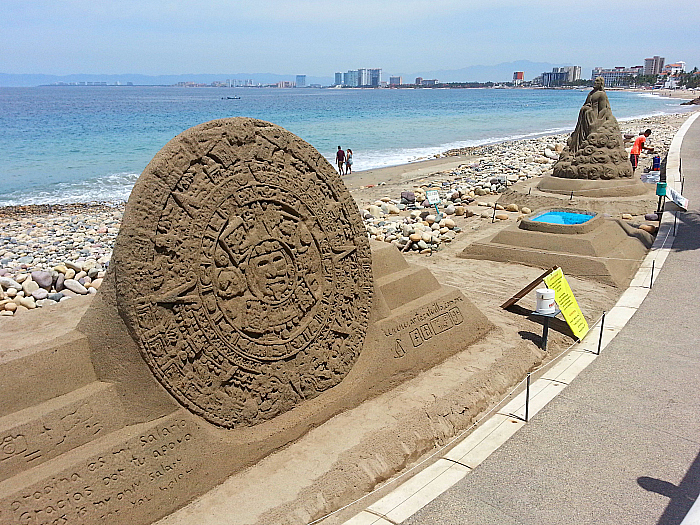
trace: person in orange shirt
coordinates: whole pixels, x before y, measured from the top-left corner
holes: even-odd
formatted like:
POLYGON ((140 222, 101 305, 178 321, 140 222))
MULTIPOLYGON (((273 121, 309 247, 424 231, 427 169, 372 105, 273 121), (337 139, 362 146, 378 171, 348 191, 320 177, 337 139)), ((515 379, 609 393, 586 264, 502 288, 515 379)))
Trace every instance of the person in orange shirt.
POLYGON ((630 155, 630 160, 632 165, 633 173, 636 169, 638 164, 639 156, 643 150, 649 152, 653 152, 655 149, 644 146, 645 141, 651 134, 651 129, 647 129, 636 138, 632 147, 630 155))

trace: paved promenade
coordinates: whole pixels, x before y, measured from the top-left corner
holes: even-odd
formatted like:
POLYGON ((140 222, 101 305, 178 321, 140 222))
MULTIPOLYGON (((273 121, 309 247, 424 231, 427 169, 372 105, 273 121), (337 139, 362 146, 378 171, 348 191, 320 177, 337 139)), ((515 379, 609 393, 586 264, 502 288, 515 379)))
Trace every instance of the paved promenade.
MULTIPOLYGON (((696 118, 683 137, 680 153, 684 183, 683 194, 691 201, 688 212, 679 212, 676 236, 671 250, 641 306, 603 352, 570 385, 479 466, 436 499, 402 522, 407 525, 439 524, 443 525, 588 524, 681 524, 700 491, 700 118, 696 118)), ((677 163, 668 163, 669 184, 679 177, 677 163)), ((672 212, 665 213, 666 221, 674 219, 672 212)))

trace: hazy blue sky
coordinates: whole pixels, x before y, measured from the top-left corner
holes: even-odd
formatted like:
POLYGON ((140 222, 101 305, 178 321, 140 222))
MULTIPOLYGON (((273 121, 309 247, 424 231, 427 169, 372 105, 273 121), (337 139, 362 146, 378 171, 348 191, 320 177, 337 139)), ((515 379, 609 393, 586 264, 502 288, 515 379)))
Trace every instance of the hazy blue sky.
POLYGON ((80 73, 118 74, 122 73, 159 74, 265 72, 324 76, 360 67, 382 67, 385 80, 389 75, 524 60, 606 67, 641 65, 645 56, 664 55, 667 63, 683 60, 691 67, 700 65, 700 4, 697 0, 640 2, 613 0, 400 0, 227 0, 0 0, 0 72, 63 74, 80 73))

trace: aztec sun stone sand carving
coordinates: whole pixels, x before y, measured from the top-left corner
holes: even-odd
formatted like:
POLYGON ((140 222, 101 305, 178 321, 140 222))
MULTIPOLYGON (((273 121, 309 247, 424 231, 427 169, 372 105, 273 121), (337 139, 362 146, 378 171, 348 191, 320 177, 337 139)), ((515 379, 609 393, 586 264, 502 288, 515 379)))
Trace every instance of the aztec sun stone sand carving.
POLYGON ((133 190, 115 250, 117 305, 153 374, 178 401, 213 424, 229 428, 252 425, 270 419, 338 384, 352 368, 361 350, 372 304, 373 285, 369 244, 355 204, 333 168, 313 148, 278 126, 253 119, 236 118, 210 122, 193 128, 173 139, 151 162, 133 190))

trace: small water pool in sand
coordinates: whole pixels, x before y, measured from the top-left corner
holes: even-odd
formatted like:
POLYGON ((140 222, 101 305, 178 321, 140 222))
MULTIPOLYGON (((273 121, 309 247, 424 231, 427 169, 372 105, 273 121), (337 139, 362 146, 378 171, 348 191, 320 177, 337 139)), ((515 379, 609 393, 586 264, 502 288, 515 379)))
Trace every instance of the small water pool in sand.
POLYGON ((543 222, 553 224, 570 225, 586 223, 594 217, 594 215, 582 213, 562 211, 548 211, 531 219, 532 221, 539 222, 543 222))

